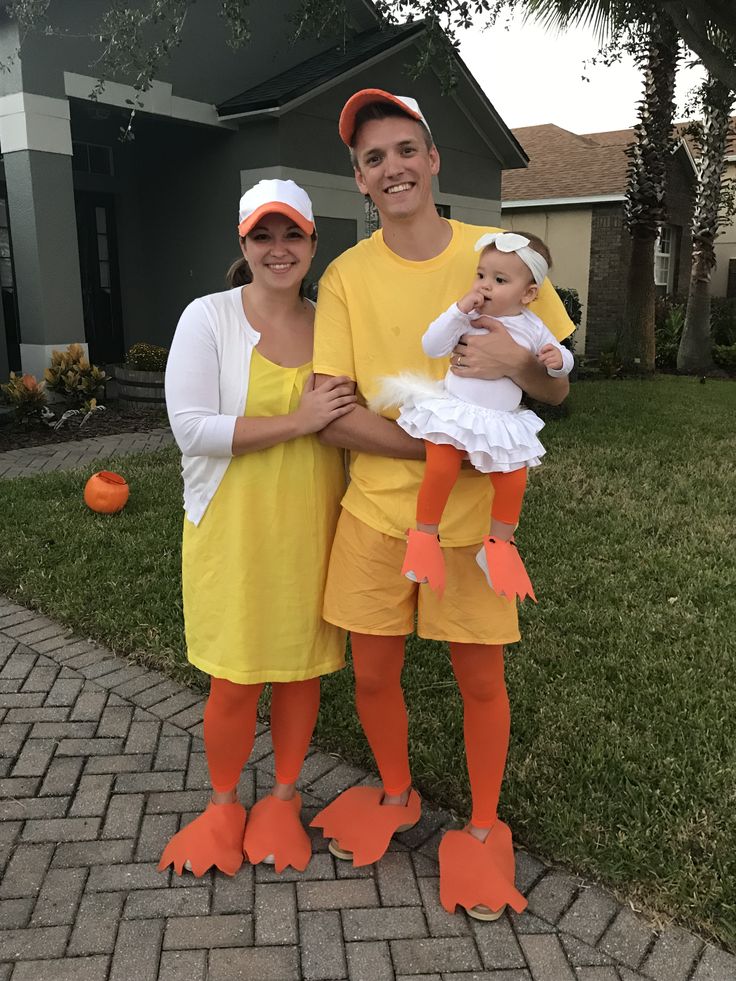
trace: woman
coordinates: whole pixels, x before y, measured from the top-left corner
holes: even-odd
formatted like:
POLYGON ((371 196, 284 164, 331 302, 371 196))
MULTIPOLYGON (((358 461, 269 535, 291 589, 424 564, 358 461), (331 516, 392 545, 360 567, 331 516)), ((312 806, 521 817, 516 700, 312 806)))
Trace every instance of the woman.
POLYGON ((233 876, 246 856, 252 862, 271 861, 279 872, 288 865, 303 871, 311 856, 310 840, 299 819, 300 799, 295 787, 318 715, 320 676, 344 666, 344 634, 321 619, 322 591, 344 480, 341 452, 321 446, 314 434, 352 409, 355 401, 345 377, 315 391, 311 371, 314 308, 300 293, 317 245, 310 197, 292 181, 260 181, 240 199, 240 246, 250 273, 251 284, 194 300, 182 314, 173 341, 166 372, 166 398, 171 427, 182 454, 185 512, 182 565, 184 617, 189 660, 212 678, 204 716, 204 741, 213 794, 206 810, 170 840, 158 866, 201 875, 213 865, 233 876), (254 744, 258 700, 265 682, 272 682, 271 726, 275 758, 275 782, 271 793, 256 803, 248 815, 237 797, 237 783, 254 744))

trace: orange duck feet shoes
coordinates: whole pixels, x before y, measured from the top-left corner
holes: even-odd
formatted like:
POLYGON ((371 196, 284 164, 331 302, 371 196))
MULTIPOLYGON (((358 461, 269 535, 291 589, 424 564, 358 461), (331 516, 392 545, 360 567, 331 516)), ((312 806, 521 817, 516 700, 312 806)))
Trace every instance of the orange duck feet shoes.
POLYGON ((458 904, 476 919, 498 919, 507 904, 520 913, 526 908, 527 901, 514 885, 515 863, 510 829, 502 821, 496 821, 483 843, 467 831, 449 831, 443 836, 439 849, 440 875, 440 901, 447 912, 454 913, 458 904))
POLYGON ((163 853, 157 870, 162 871, 173 864, 176 873, 180 875, 185 867, 198 877, 203 875, 213 865, 231 877, 238 871, 243 861, 242 840, 246 822, 246 809, 238 802, 227 804, 215 804, 210 802, 205 811, 171 838, 163 853))
POLYGON ((407 830, 418 822, 421 812, 421 802, 418 794, 411 789, 406 805, 382 805, 384 794, 382 788, 368 787, 355 787, 344 792, 313 819, 310 826, 322 828, 325 837, 331 838, 329 848, 332 854, 344 860, 352 859, 355 867, 371 864, 379 860, 387 850, 391 838, 395 833, 407 830))
POLYGON ((242 844, 242 850, 252 864, 264 863, 274 864, 276 872, 280 873, 289 865, 299 871, 304 871, 310 861, 312 852, 310 839, 300 820, 301 798, 297 793, 292 799, 285 801, 270 795, 257 802, 250 812, 242 844))
POLYGON ((517 595, 521 602, 528 596, 535 602, 537 602, 531 583, 515 543, 486 536, 483 540, 483 547, 476 557, 476 561, 485 574, 489 585, 498 595, 514 600, 517 595))
POLYGON ((414 582, 423 583, 428 583, 431 589, 441 594, 445 587, 445 565, 439 541, 436 535, 414 529, 409 529, 407 547, 401 571, 404 576, 414 582))

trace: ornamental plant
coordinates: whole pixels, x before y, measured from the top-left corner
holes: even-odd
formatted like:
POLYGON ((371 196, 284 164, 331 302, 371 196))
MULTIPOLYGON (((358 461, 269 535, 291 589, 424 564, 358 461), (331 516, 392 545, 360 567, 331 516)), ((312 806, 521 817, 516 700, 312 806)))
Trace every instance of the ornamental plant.
POLYGON ((14 406, 17 417, 27 424, 32 418, 40 418, 47 401, 44 381, 39 382, 32 373, 20 376, 11 371, 8 383, 0 385, 0 389, 8 403, 14 406))
POLYGON ((131 346, 127 353, 126 364, 132 369, 142 371, 161 372, 165 371, 169 351, 168 348, 143 342, 139 342, 131 346))
POLYGON ((83 347, 78 344, 70 344, 65 352, 53 350, 50 368, 46 369, 44 376, 48 389, 80 405, 96 398, 101 393, 107 376, 105 372, 96 366, 91 364, 85 355, 83 347))

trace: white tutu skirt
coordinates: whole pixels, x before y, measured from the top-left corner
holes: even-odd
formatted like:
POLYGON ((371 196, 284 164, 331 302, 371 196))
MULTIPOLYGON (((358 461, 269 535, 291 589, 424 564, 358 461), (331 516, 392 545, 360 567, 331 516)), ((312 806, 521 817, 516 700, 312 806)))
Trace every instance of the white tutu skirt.
POLYGON ((372 408, 386 407, 392 404, 401 406, 397 424, 410 435, 437 444, 451 445, 467 454, 474 468, 482 473, 509 472, 524 467, 537 467, 546 451, 536 435, 545 424, 532 410, 519 407, 513 410, 496 410, 463 401, 447 391, 443 383, 408 375, 385 379, 380 394, 369 403, 372 408))

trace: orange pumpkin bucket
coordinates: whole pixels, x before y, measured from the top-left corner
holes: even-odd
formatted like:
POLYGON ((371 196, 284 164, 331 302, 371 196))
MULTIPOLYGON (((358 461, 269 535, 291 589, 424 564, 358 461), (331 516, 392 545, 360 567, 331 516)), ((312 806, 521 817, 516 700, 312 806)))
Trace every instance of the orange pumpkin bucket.
POLYGON ((129 487, 125 479, 119 474, 108 471, 100 471, 89 478, 84 490, 84 501, 90 509, 98 513, 111 514, 119 512, 127 503, 129 496, 129 487))

